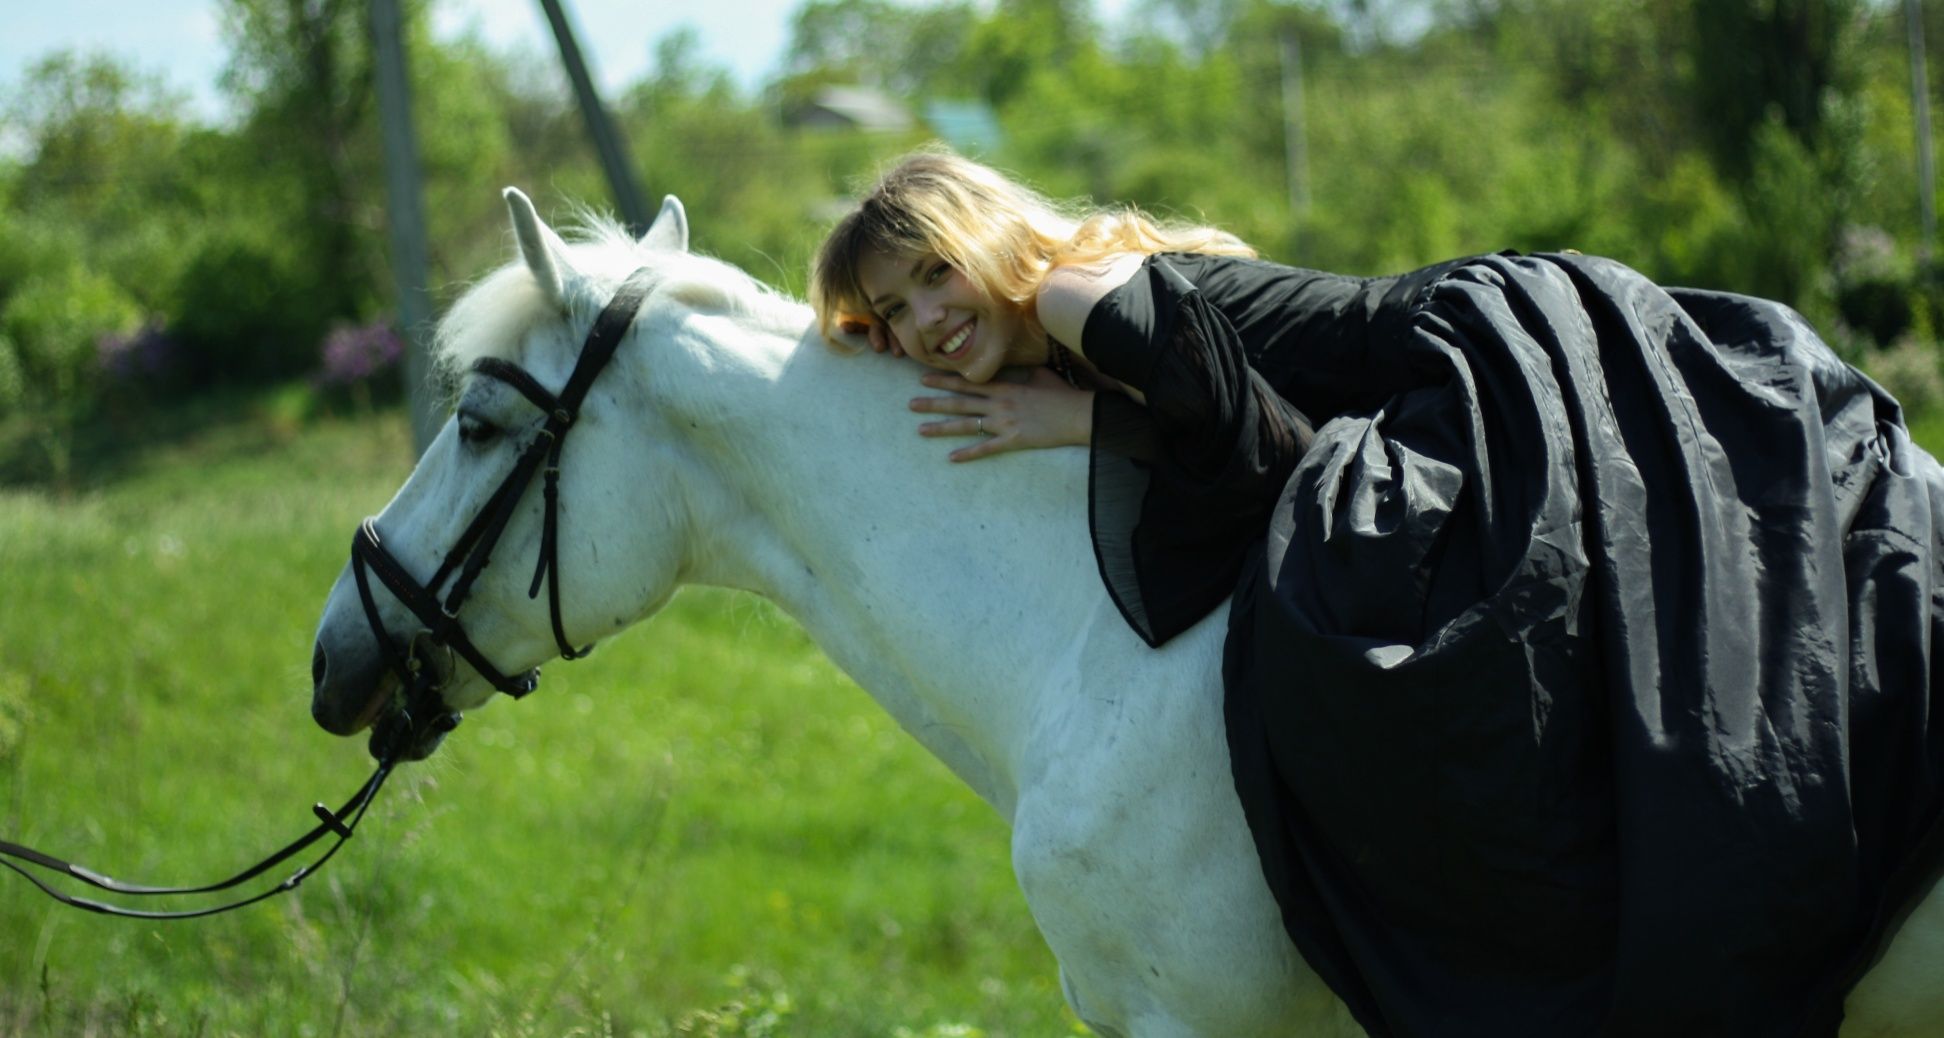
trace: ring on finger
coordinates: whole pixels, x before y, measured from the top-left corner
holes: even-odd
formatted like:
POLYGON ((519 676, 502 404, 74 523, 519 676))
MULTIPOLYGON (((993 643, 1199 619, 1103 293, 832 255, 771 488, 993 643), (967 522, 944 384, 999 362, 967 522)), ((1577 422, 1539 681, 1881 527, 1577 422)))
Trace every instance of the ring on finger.
POLYGON ((984 427, 984 416, 978 416, 976 429, 977 435, 985 435, 986 433, 984 427))

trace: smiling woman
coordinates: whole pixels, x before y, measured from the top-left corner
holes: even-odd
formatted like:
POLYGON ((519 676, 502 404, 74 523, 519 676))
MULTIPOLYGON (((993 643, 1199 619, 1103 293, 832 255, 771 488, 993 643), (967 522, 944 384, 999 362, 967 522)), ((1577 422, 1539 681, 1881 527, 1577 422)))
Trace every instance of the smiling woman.
POLYGON ((928 377, 924 384, 953 395, 915 399, 912 410, 955 417, 921 426, 923 436, 978 436, 976 443, 952 452, 952 461, 965 461, 1013 450, 1083 444, 1091 438, 1093 389, 1129 390, 1076 357, 1082 322, 1095 300, 1133 275, 1139 257, 1165 251, 1252 258, 1255 251, 1228 233, 1205 226, 1162 223, 1135 209, 1063 206, 990 168, 942 150, 925 150, 902 161, 829 234, 815 260, 809 289, 825 337, 841 345, 862 334, 874 349, 905 355, 949 375, 928 377), (1042 370, 993 383, 1008 366, 1042 370))
MULTIPOLYGON (((1944 538, 1934 518, 1944 470, 1910 443, 1897 402, 1839 361, 1794 312, 1761 299, 1663 288, 1617 262, 1575 254, 1470 256, 1389 278, 1356 278, 1268 263, 1212 228, 1162 228, 1126 209, 1067 213, 993 170, 949 155, 921 152, 892 169, 829 236, 812 275, 824 335, 905 354, 934 370, 913 410, 950 415, 921 432, 977 439, 955 461, 1024 448, 1091 443, 1087 514, 1098 573, 1127 627, 1157 651, 1129 664, 1151 668, 1226 608, 1221 709, 1231 786, 1290 946, 1372 1035, 1542 1033, 1834 1034, 1847 1009, 1855 1034, 1944 1019, 1944 995, 1885 994, 1933 971, 1932 921, 1891 936, 1944 870, 1944 686, 1931 682, 1944 538)), ((1075 1011, 1102 1033, 1253 1033, 1155 985, 1142 991, 1084 927, 1035 902, 1075 1011)), ((1189 915, 1170 894, 1146 906, 1173 925, 1189 915)), ((987 576, 961 594, 1000 594, 987 576)), ((1286 1016, 1260 1032, 1294 1032, 1286 1016)))

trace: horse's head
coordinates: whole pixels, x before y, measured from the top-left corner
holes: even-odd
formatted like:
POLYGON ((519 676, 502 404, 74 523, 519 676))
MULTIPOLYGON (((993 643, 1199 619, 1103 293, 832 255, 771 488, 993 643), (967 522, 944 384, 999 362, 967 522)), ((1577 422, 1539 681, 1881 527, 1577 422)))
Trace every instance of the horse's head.
MULTIPOLYGON (((497 688, 517 694, 530 685, 529 668, 615 632, 655 610, 674 591, 685 536, 683 508, 664 491, 669 483, 665 410, 651 406, 646 342, 664 337, 680 314, 654 304, 657 291, 688 258, 686 216, 672 196, 638 243, 611 228, 570 246, 542 222, 524 194, 505 192, 522 258, 487 277, 457 302, 438 330, 439 363, 459 376, 455 410, 390 504, 360 530, 352 558, 326 602, 313 657, 313 716, 324 729, 344 736, 398 715, 407 694, 444 712, 476 707, 497 688)), ((412 758, 431 753, 443 731, 425 728, 401 752, 412 758)))

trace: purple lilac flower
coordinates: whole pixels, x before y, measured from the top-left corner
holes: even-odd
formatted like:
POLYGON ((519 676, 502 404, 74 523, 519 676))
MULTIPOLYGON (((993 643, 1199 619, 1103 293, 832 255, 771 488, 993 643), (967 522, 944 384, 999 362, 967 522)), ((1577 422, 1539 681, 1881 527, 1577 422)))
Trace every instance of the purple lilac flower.
POLYGON ((324 386, 347 386, 362 382, 395 366, 403 355, 404 343, 385 320, 359 326, 340 326, 328 334, 321 347, 321 368, 316 380, 324 386))

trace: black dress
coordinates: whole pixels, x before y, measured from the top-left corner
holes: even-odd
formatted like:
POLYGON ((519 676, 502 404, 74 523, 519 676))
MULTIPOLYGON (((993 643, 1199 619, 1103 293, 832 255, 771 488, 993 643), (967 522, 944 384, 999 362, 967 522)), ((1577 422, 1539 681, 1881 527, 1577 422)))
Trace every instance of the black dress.
POLYGON ((1663 289, 1614 262, 1570 255, 1482 257, 1370 281, 1245 260, 1173 254, 1154 258, 1089 314, 1083 342, 1101 370, 1146 392, 1147 407, 1104 392, 1096 403, 1091 523, 1102 575, 1128 623, 1157 646, 1230 598, 1224 679, 1233 776, 1270 884, 1296 946, 1372 1035, 1825 1035, 1836 1031, 1845 995, 1944 864, 1944 679, 1931 647, 1944 633, 1944 469, 1910 441, 1895 400, 1832 354, 1793 310, 1743 296, 1663 289))

